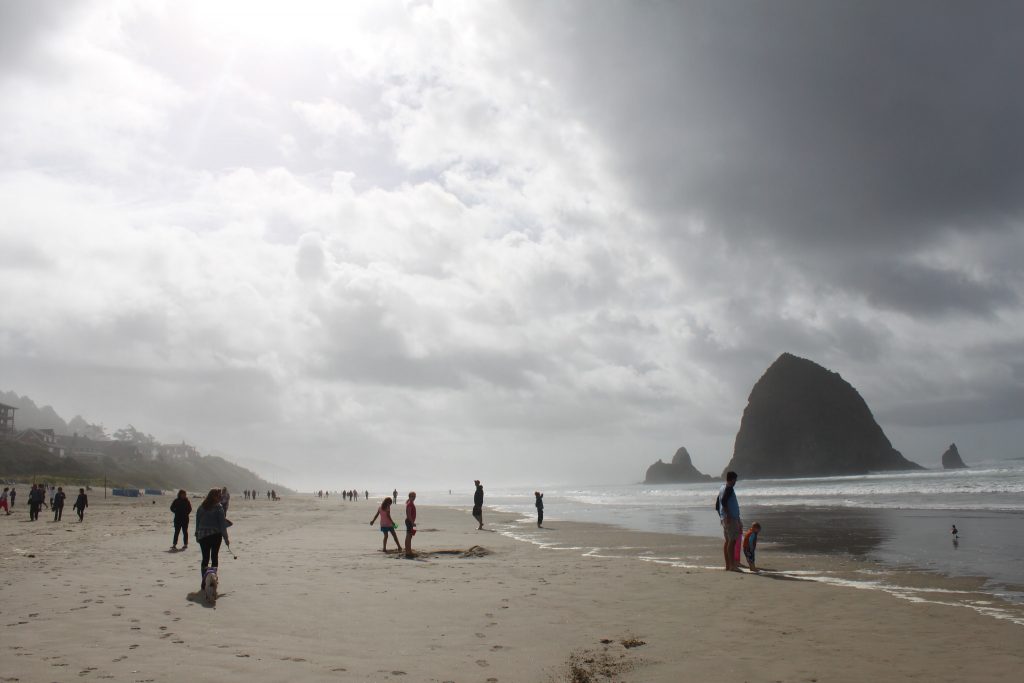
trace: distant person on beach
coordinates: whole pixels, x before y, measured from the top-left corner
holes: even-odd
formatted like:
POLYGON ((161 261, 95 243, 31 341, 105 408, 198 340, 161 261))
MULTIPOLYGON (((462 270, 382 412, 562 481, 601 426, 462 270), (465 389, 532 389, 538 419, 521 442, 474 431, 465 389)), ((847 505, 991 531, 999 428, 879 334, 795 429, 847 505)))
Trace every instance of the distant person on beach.
POLYGON ((398 499, 397 489, 394 489, 393 494, 393 499, 395 503, 396 501, 397 503, 398 499))
POLYGON ((225 511, 220 501, 221 489, 213 488, 208 493, 196 512, 196 524, 194 536, 200 546, 202 554, 201 567, 201 593, 205 588, 205 579, 207 567, 219 568, 219 550, 222 542, 229 542, 227 530, 230 524, 225 515, 225 511))
POLYGON ((959 533, 957 528, 955 524, 953 524, 951 530, 951 534, 956 541, 959 538, 958 533, 959 533))
POLYGON ((220 501, 226 515, 229 507, 230 495, 226 486, 221 488, 221 497, 220 501))
POLYGON ((84 520, 84 512, 88 505, 88 498, 83 488, 80 488, 79 493, 73 506, 78 516, 80 522, 84 520))
POLYGON ((171 550, 177 550, 178 537, 180 532, 183 539, 183 549, 187 549, 189 539, 188 534, 189 518, 192 511, 192 506, 187 496, 187 492, 183 489, 178 491, 176 498, 171 502, 170 509, 174 516, 173 522, 174 526, 174 531, 171 550))
POLYGON ((38 518, 40 508, 44 501, 44 495, 42 488, 37 486, 36 484, 33 484, 28 495, 28 500, 30 517, 30 521, 36 521, 38 518))
POLYGON ((0 507, 5 511, 6 515, 10 515, 10 511, 8 502, 9 494, 9 487, 5 487, 0 495, 0 507))
POLYGON ((756 548, 759 534, 761 530, 761 526, 759 522, 754 522, 744 536, 742 546, 743 552, 747 561, 748 569, 754 572, 758 572, 755 561, 756 548))
POLYGON ((12 486, 10 493, 10 504, 11 508, 13 508, 15 504, 16 498, 17 492, 16 494, 16 489, 12 486))
POLYGON ((389 532, 394 539, 396 549, 400 551, 402 547, 395 530, 396 525, 394 523, 391 516, 391 508, 393 501, 391 497, 386 497, 379 508, 370 523, 372 527, 378 518, 380 518, 380 529, 384 536, 383 541, 383 552, 387 553, 387 544, 389 532))
POLYGON ((479 480, 475 480, 476 489, 474 495, 474 506, 472 512, 473 517, 479 522, 478 530, 483 529, 484 525, 482 519, 482 510, 484 495, 484 490, 482 485, 479 480))
POLYGON ((65 504, 66 495, 63 491, 62 487, 58 487, 57 491, 54 495, 51 507, 54 513, 54 521, 61 521, 63 509, 65 504))
POLYGON ((407 497, 405 524, 406 529, 405 542, 405 557, 413 557, 412 546, 412 538, 416 532, 416 507, 414 502, 417 494, 413 491, 410 491, 407 497))
POLYGON ((365 490, 364 492, 365 500, 368 500, 368 490, 365 490))
POLYGON ((538 528, 542 528, 544 513, 543 493, 535 491, 535 504, 537 511, 537 524, 538 528))
POLYGON ((719 515, 724 535, 724 549, 725 569, 729 571, 740 571, 734 553, 737 540, 741 537, 743 528, 738 501, 734 490, 734 486, 738 477, 735 472, 731 471, 726 474, 726 482, 720 489, 716 502, 716 509, 719 515))

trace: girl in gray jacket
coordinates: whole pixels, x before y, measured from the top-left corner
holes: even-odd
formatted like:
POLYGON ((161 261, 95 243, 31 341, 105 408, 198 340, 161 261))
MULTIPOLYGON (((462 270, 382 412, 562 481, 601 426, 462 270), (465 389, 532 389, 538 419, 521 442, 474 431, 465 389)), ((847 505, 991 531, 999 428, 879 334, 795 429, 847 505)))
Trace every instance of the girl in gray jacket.
POLYGON ((200 592, 205 589, 205 574, 208 567, 218 568, 219 564, 219 550, 222 542, 229 542, 227 528, 231 524, 226 518, 224 509, 220 503, 221 491, 215 488, 210 490, 208 494, 196 511, 196 524, 194 537, 199 544, 202 552, 201 571, 202 578, 200 592))

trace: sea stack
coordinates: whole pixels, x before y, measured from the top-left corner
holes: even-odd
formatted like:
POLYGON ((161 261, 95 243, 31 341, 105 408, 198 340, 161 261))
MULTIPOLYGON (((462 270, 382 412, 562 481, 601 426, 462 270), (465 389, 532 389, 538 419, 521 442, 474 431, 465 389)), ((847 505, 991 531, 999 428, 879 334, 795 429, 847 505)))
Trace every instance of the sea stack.
POLYGON ((752 389, 735 442, 734 454, 725 471, 735 470, 744 478, 778 478, 856 475, 877 471, 923 469, 894 449, 859 393, 839 375, 809 360, 784 352, 767 370, 752 389))
POLYGON ((712 476, 701 473, 693 466, 690 455, 685 447, 680 447, 673 457, 671 463, 665 463, 660 459, 646 470, 645 484, 703 482, 712 480, 712 476))
POLYGON ((962 459, 954 442, 949 447, 943 454, 941 460, 943 469, 956 469, 967 468, 967 466, 962 459))

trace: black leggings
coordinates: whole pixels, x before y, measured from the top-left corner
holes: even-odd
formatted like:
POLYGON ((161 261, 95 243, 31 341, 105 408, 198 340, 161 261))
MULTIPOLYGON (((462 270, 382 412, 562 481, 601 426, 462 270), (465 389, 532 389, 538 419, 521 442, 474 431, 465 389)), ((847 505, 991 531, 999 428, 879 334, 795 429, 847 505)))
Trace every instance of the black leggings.
POLYGON ((201 576, 205 581, 205 572, 208 566, 216 567, 215 568, 219 566, 218 556, 223 537, 220 533, 204 537, 198 540, 202 553, 201 576))
POLYGON ((184 546, 188 546, 188 531, 189 521, 187 517, 183 521, 175 520, 174 523, 174 532, 172 545, 176 547, 180 533, 183 538, 184 546))
POLYGON ((63 509, 63 505, 53 507, 54 515, 54 521, 61 521, 63 509))

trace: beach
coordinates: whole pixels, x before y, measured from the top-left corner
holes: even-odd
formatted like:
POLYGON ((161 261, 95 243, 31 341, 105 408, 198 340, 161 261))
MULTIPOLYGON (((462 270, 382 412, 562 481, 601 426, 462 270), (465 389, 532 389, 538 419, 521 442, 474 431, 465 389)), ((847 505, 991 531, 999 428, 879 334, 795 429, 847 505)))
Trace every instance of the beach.
MULTIPOLYGON (((907 573, 904 580, 932 599, 861 589, 844 583, 800 580, 799 571, 850 573, 878 570, 842 557, 829 561, 765 546, 757 558, 769 571, 761 575, 728 573, 717 568, 722 544, 710 538, 634 531, 598 524, 550 520, 543 531, 514 514, 484 511, 488 530, 480 531, 466 510, 420 495, 416 559, 381 552, 381 532, 369 524, 377 503, 294 497, 277 502, 231 499, 233 560, 226 548, 221 551, 221 596, 214 607, 199 594, 199 551, 171 552, 171 497, 105 500, 94 491, 83 524, 68 507, 63 522, 53 523, 46 509, 34 524, 21 502, 11 517, 0 517, 0 662, 0 680, 9 681, 237 681, 331 680, 396 681, 861 681, 866 680, 1015 681, 1024 662, 1020 646, 1024 626, 957 602, 972 591, 971 580, 907 573)), ((404 497, 394 511, 401 527, 404 497)))

